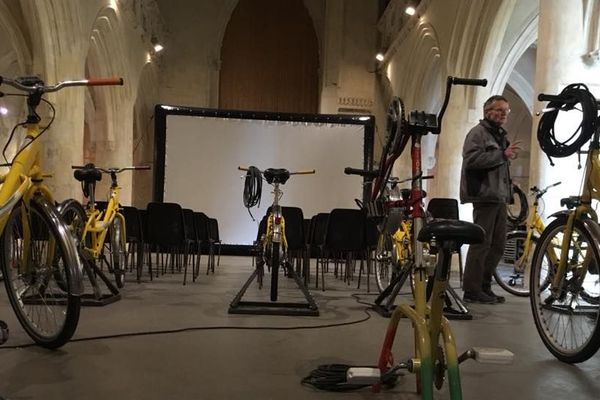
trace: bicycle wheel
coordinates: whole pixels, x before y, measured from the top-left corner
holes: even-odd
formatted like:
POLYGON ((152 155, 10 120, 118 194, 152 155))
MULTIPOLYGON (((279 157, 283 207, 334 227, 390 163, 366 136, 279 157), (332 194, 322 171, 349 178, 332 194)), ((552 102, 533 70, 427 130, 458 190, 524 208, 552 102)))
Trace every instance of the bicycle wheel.
POLYGON ((379 236, 376 252, 375 269, 376 284, 380 293, 384 291, 389 285, 395 275, 396 270, 395 252, 393 238, 388 233, 381 233, 379 236))
POLYGON ((567 253, 562 255, 561 245, 565 239, 563 232, 566 226, 566 218, 560 218, 548 225, 541 235, 534 254, 530 282, 530 301, 536 327, 544 344, 555 357, 564 362, 571 363, 583 362, 592 356, 600 346, 599 293, 600 286, 598 270, 600 263, 599 249, 594 245, 595 236, 581 221, 576 220, 567 253), (553 293, 551 287, 557 265, 548 264, 547 253, 556 255, 555 261, 566 256, 568 261, 566 273, 562 287, 553 293), (583 260, 589 265, 589 269, 585 267, 583 260))
POLYGON ((280 264, 280 242, 271 242, 270 260, 271 264, 271 280, 270 297, 271 301, 277 301, 278 295, 278 276, 280 264))
MULTIPOLYGON (((530 291, 529 289, 530 269, 533 256, 538 241, 537 237, 532 235, 528 250, 526 248, 527 236, 527 232, 521 231, 509 233, 507 236, 503 258, 494 271, 494 278, 499 285, 506 291, 511 294, 518 296, 525 297, 529 296, 530 291)), ((545 262, 550 263, 549 258, 545 262)), ((545 257, 549 257, 548 252, 545 257)))
POLYGON ((82 205, 76 200, 70 199, 63 202, 59 207, 59 212, 63 221, 66 225, 71 233, 78 247, 83 235, 87 218, 86 213, 82 205))
POLYGON ((113 274, 114 274, 117 287, 122 288, 124 287, 125 279, 125 235, 123 231, 123 226, 122 221, 118 214, 114 219, 109 231, 110 239, 110 245, 109 249, 111 266, 113 274))
POLYGON ((80 311, 80 296, 73 294, 73 286, 81 283, 74 280, 82 278, 71 274, 73 270, 77 271, 79 267, 74 244, 67 241, 72 239, 63 233, 66 231, 54 206, 39 195, 32 199, 28 211, 21 202, 11 212, 0 241, 0 263, 9 300, 21 325, 30 337, 41 346, 52 349, 64 345, 73 335, 78 323, 80 311))

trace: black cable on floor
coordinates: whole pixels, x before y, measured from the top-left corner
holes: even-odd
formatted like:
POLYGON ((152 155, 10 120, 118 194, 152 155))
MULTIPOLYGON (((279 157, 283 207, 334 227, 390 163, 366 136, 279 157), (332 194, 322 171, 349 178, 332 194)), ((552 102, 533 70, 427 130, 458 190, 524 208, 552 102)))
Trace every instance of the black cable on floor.
MULTIPOLYGON (((68 343, 111 339, 144 336, 170 334, 197 331, 222 330, 264 330, 277 331, 298 330, 321 329, 352 325, 364 322, 372 318, 368 308, 362 309, 366 317, 353 321, 329 324, 306 326, 274 327, 264 326, 251 327, 243 326, 217 326, 195 327, 189 327, 176 329, 152 331, 133 332, 117 334, 95 336, 72 339, 68 343)), ((34 342, 29 344, 8 346, 0 346, 0 350, 19 349, 37 346, 34 342)), ((358 298, 353 295, 357 302, 360 302, 358 298)))
POLYGON ((321 390, 339 392, 356 390, 371 386, 367 384, 350 384, 346 383, 347 371, 352 366, 340 364, 328 364, 324 365, 321 365, 300 381, 304 385, 309 385, 321 390))

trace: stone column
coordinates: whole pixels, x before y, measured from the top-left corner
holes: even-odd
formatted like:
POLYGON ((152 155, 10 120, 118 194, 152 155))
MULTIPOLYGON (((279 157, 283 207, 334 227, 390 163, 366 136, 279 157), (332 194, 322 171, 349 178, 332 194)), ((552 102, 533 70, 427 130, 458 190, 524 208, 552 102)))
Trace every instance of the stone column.
MULTIPOLYGON (((539 2, 539 23, 536 68, 534 112, 538 112, 547 104, 537 101, 537 94, 542 93, 557 94, 568 84, 581 82, 587 84, 596 97, 600 96, 600 70, 598 62, 586 57, 589 32, 594 30, 597 23, 593 18, 585 18, 593 11, 581 2, 575 2, 560 0, 545 0, 539 2)), ((531 147, 530 176, 530 184, 542 187, 558 181, 563 181, 559 189, 549 191, 545 198, 546 216, 560 208, 559 202, 560 198, 579 193, 583 169, 578 169, 578 155, 560 159, 553 159, 555 166, 551 167, 548 158, 540 149, 537 139, 537 128, 540 117, 534 117, 531 147)), ((561 125, 558 130, 564 133, 562 137, 575 131, 580 120, 561 125)), ((585 156, 581 157, 581 164, 585 164, 585 156)))

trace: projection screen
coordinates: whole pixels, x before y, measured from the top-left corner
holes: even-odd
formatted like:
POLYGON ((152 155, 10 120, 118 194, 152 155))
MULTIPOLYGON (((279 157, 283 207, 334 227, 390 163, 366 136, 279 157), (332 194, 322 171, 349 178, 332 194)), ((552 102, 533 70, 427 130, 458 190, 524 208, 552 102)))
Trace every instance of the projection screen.
POLYGON ((255 166, 262 170, 270 167, 287 169, 291 171, 315 169, 315 175, 292 176, 282 188, 284 192, 280 205, 302 208, 305 220, 320 212, 328 212, 334 208, 356 208, 355 199, 364 199, 363 178, 356 176, 348 176, 343 173, 344 167, 372 168, 374 117, 362 115, 283 114, 233 111, 157 105, 155 109, 155 146, 154 201, 179 203, 182 207, 202 212, 218 220, 220 237, 224 245, 244 246, 251 245, 256 238, 259 222, 272 202, 271 186, 263 181, 262 198, 259 207, 250 210, 254 216, 254 222, 243 204, 244 173, 238 170, 238 166, 255 166))

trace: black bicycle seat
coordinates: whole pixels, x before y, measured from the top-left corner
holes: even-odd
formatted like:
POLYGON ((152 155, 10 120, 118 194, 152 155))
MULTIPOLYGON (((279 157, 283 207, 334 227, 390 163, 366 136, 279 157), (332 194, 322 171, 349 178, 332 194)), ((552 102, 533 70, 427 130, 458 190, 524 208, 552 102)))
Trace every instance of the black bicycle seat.
POLYGON ((435 219, 428 223, 419 231, 418 240, 422 242, 428 242, 434 239, 440 246, 442 242, 451 241, 455 243, 459 246, 463 244, 476 244, 484 242, 485 230, 479 225, 464 221, 447 219, 435 219))
POLYGON ((287 169, 279 168, 278 169, 274 168, 269 168, 263 171, 263 175, 267 182, 270 184, 274 183, 285 184, 291 175, 287 169))
POLYGON ((560 202, 561 207, 565 205, 568 209, 572 209, 576 207, 581 204, 581 196, 569 196, 571 197, 561 199, 560 202))
POLYGON ((90 163, 85 165, 83 169, 75 169, 74 174, 75 179, 81 182, 91 183, 101 181, 102 177, 102 172, 96 168, 94 164, 90 163))

